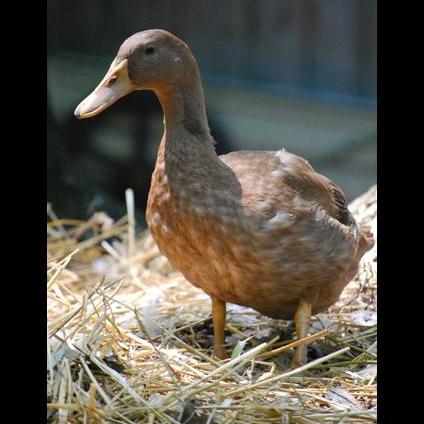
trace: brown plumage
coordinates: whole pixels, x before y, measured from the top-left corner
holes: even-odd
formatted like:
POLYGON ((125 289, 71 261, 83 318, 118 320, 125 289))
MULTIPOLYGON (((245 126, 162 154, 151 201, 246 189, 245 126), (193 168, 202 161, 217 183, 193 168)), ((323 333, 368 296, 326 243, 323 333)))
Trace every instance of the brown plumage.
MULTIPOLYGON (((315 172, 306 160, 286 151, 241 151, 217 157, 207 121, 203 92, 197 64, 187 45, 175 36, 163 30, 150 30, 135 34, 124 42, 103 81, 78 107, 74 114, 80 118, 94 116, 131 91, 141 89, 153 90, 160 100, 165 116, 165 131, 160 145, 150 190, 146 214, 150 230, 161 251, 187 279, 212 297, 216 353, 223 358, 225 301, 251 307, 270 317, 295 320, 298 337, 306 337, 311 315, 326 309, 338 299, 344 287, 356 274, 361 256, 374 245, 371 233, 358 227, 347 207, 347 200, 341 189, 327 178, 315 172)), ((304 363, 306 359, 306 346, 300 346, 295 353, 294 365, 304 363)))

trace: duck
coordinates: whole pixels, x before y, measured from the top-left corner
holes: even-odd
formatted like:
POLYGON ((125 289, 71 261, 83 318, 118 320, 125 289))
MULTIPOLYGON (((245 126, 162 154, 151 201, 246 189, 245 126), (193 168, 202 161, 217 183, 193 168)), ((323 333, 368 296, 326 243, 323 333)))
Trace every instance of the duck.
MULTIPOLYGON (((226 304, 230 303, 252 308, 262 314, 275 319, 294 320, 297 340, 307 337, 312 315, 325 311, 338 300, 344 288, 356 275, 361 258, 375 243, 370 229, 357 223, 349 210, 346 196, 340 187, 314 170, 307 160, 282 148, 276 151, 237 151, 218 156, 208 123, 203 88, 198 64, 188 45, 174 34, 162 29, 151 29, 135 33, 123 42, 104 77, 98 85, 76 108, 74 114, 79 119, 91 118, 101 113, 121 98, 137 90, 153 90, 161 105, 164 116, 164 128, 151 181, 146 210, 146 220, 152 236, 161 252, 188 281, 208 294, 211 301, 215 356, 220 359, 228 357, 225 344, 226 304)), ((307 345, 301 344, 295 349, 292 360, 293 368, 307 363, 307 345)))

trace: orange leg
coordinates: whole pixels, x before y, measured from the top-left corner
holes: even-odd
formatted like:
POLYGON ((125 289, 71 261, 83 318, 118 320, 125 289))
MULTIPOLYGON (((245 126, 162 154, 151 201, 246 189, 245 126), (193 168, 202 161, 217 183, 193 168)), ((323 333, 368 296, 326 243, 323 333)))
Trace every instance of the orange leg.
POLYGON ((226 303, 212 296, 212 311, 214 334, 214 352, 217 357, 221 359, 225 359, 227 357, 224 346, 225 337, 224 336, 225 325, 226 313, 226 303))
MULTIPOLYGON (((297 308, 295 316, 295 325, 297 337, 299 339, 306 337, 310 326, 310 321, 311 317, 312 307, 311 303, 306 302, 305 300, 301 299, 297 308)), ((301 345, 296 348, 292 361, 291 366, 295 368, 306 364, 307 358, 307 345, 301 345)))

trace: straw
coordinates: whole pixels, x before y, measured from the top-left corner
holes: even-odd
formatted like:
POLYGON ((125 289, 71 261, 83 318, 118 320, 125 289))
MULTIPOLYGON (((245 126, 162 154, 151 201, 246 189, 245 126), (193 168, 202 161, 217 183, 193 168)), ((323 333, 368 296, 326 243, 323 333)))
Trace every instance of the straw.
MULTIPOLYGON (((268 423, 340 423, 347 424, 376 422, 377 380, 377 331, 375 323, 376 303, 376 247, 361 265, 359 274, 345 289, 339 301, 326 312, 313 317, 309 335, 298 340, 286 321, 270 319, 249 309, 237 308, 228 314, 225 346, 229 356, 238 342, 241 350, 233 359, 221 361, 213 356, 213 335, 209 297, 187 282, 159 252, 148 231, 137 234, 136 228, 133 191, 129 188, 126 193, 127 214, 115 223, 103 213, 85 221, 58 218, 50 206, 48 228, 47 296, 48 308, 47 370, 48 423, 179 423, 224 423, 245 424, 268 423), (308 363, 296 369, 288 368, 294 349, 301 344, 308 344, 308 363)), ((351 211, 365 223, 374 224, 376 217, 376 189, 372 188, 361 198, 354 201, 351 211)))

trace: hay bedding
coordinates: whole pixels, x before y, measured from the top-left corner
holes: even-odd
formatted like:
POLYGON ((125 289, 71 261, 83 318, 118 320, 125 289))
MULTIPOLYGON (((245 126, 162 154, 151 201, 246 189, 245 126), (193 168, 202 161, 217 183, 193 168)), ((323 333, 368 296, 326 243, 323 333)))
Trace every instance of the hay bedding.
MULTIPOLYGON (((127 190, 128 215, 114 223, 105 213, 96 213, 88 222, 59 219, 48 205, 48 293, 47 421, 53 423, 355 423, 376 422, 376 247, 364 257, 359 274, 346 288, 339 302, 326 313, 314 316, 309 338, 308 365, 289 371, 287 365, 296 344, 293 325, 287 322, 269 319, 249 309, 230 305, 226 335, 227 346, 234 346, 231 359, 219 362, 212 359, 212 326, 208 296, 184 280, 160 254, 147 231, 135 237, 132 192, 127 190)), ((351 204, 351 210, 359 220, 367 222, 376 230, 376 186, 351 204)))

